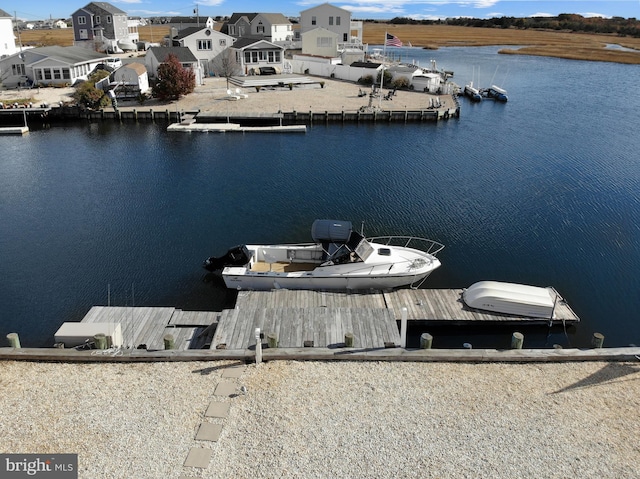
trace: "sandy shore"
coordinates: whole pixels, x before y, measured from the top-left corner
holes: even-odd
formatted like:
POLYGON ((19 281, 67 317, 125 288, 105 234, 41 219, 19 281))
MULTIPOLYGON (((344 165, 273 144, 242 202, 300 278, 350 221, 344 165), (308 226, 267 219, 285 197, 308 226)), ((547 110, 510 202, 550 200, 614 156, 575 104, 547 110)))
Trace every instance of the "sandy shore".
POLYGON ((153 363, 149 364, 56 364, 6 361, 0 365, 1 394, 0 451, 4 453, 79 453, 80 478, 244 478, 345 477, 356 478, 443 477, 452 478, 621 478, 639 477, 640 449, 640 363, 480 364, 345 362, 334 363, 281 361, 245 366, 240 376, 232 380, 238 392, 221 398, 213 392, 232 362, 153 363), (183 467, 190 448, 207 448, 212 456, 206 468, 183 467), (194 440, 201 422, 223 424, 218 442, 194 440), (229 416, 223 419, 204 417, 211 401, 230 402, 229 416), (247 394, 239 393, 241 386, 246 386, 247 394))
MULTIPOLYGON (((258 92, 253 88, 239 89, 246 97, 239 100, 228 100, 226 79, 220 78, 206 78, 203 85, 196 86, 195 91, 177 101, 166 103, 151 99, 141 105, 135 101, 120 101, 118 107, 122 110, 142 110, 155 109, 175 111, 188 111, 199 110, 204 113, 226 114, 289 111, 357 111, 360 107, 369 105, 369 96, 358 97, 360 86, 355 83, 317 78, 325 83, 323 88, 319 84, 301 85, 290 91, 288 87, 282 88, 263 88, 258 92)), ((0 91, 0 101, 8 103, 21 99, 31 99, 36 106, 45 103, 52 105, 69 102, 74 88, 56 88, 55 87, 0 91)), ((373 99, 372 105, 384 110, 426 109, 437 96, 421 92, 405 91, 397 91, 391 100, 373 99)), ((440 95, 442 106, 454 108, 454 104, 451 95, 440 95)), ((369 93, 371 88, 361 88, 369 93)), ((229 87, 235 93, 236 87, 229 87)), ((389 91, 383 88, 385 94, 389 91)))

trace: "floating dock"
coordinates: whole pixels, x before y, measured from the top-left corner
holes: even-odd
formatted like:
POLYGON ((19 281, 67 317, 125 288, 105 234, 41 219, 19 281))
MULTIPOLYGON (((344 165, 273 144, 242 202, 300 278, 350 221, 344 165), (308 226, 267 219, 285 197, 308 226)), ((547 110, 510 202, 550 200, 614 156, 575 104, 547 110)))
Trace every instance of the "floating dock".
POLYGON ((0 135, 23 135, 29 132, 29 130, 28 126, 16 126, 14 127, 0 127, 0 135))
POLYGON ((175 123, 168 126, 167 131, 190 132, 217 132, 219 133, 234 132, 244 133, 248 132, 279 133, 289 132, 306 133, 306 125, 284 125, 262 126, 244 126, 234 123, 175 123))

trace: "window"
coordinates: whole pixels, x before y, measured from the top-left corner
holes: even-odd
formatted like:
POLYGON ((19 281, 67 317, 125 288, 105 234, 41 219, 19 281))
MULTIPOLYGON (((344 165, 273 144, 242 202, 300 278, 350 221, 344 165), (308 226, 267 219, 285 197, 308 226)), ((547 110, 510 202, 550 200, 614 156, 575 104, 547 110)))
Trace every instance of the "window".
POLYGON ((263 35, 265 31, 265 27, 262 25, 258 25, 257 28, 257 33, 262 33, 263 35))
POLYGON ((336 18, 336 25, 341 25, 341 18, 342 17, 338 16, 336 18))
POLYGON ((12 64, 12 74, 15 76, 24 76, 25 74, 25 65, 21 63, 19 64, 12 64))
POLYGON ((106 19, 107 23, 110 24, 112 23, 112 18, 111 16, 107 16, 106 19))
POLYGON ((329 18, 329 24, 331 27, 334 23, 334 18, 335 17, 331 16, 329 18))
POLYGON ((35 73, 36 80, 40 80, 39 81, 43 80, 42 70, 41 69, 37 69, 36 68, 35 73))
POLYGON ((254 63, 258 63, 258 52, 254 51, 252 53, 251 51, 252 62, 254 63))
POLYGON ((251 63, 251 52, 247 51, 244 52, 245 58, 245 63, 251 63))
POLYGON ((220 39, 219 41, 219 45, 224 47, 225 45, 226 47, 226 39, 220 39))
POLYGON ((71 78, 70 75, 70 70, 67 68, 63 68, 62 71, 62 75, 65 80, 69 80, 71 78))
POLYGON ((316 16, 312 16, 311 23, 312 25, 316 25, 317 21, 316 20, 316 16))
POLYGON ((52 80, 51 69, 47 68, 43 70, 44 72, 44 79, 47 80, 52 80))
POLYGON ((332 46, 333 45, 331 37, 317 37, 317 47, 320 48, 327 48, 332 46))
POLYGON ((229 35, 234 35, 235 33, 235 25, 229 25, 228 27, 228 31, 229 35))
POLYGON ((77 19, 78 19, 78 23, 79 25, 83 25, 86 24, 86 17, 84 16, 78 16, 77 19))
POLYGON ((208 40, 198 40, 197 43, 197 48, 199 51, 208 50, 212 50, 212 43, 210 39, 206 39, 208 40))
POLYGON ((98 24, 100 23, 100 16, 96 15, 95 18, 95 23, 98 24))
POLYGON ((346 42, 348 41, 348 35, 349 34, 345 33, 343 35, 343 41, 346 42))
POLYGON ((273 51, 269 51, 268 54, 268 62, 273 64, 275 56, 274 55, 275 52, 273 51))
POLYGON ((56 68, 57 69, 53 69, 53 78, 57 80, 59 80, 62 78, 62 74, 61 70, 56 68))

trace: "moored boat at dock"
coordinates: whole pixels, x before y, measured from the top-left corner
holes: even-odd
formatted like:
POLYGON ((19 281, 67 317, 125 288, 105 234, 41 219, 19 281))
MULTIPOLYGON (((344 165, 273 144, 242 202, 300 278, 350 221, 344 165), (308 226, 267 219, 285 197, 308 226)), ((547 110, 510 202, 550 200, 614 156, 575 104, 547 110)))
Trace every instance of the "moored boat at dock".
POLYGON ((499 87, 492 85, 491 87, 486 89, 482 90, 482 94, 488 98, 494 99, 494 100, 502 102, 507 102, 508 100, 507 91, 499 87))
POLYGON ((465 85, 463 92, 465 96, 466 96, 475 102, 479 102, 482 101, 482 96, 480 92, 477 88, 473 87, 473 82, 468 83, 470 84, 465 85))
POLYGON ((232 248, 224 256, 208 258, 204 263, 205 270, 220 271, 227 288, 256 290, 287 289, 318 290, 358 290, 373 289, 384 290, 407 286, 419 287, 430 274, 442 264, 435 256, 445 246, 432 240, 410 236, 386 236, 367 238, 353 230, 351 221, 317 220, 312 224, 312 243, 264 245, 243 245, 232 248))

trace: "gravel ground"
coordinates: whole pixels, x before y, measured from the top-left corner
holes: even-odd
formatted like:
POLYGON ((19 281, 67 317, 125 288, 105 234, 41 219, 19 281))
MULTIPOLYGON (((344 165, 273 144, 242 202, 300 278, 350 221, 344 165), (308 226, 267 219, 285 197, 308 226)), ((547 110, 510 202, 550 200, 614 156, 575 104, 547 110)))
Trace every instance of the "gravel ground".
POLYGON ((60 364, 5 361, 0 368, 1 397, 0 453, 79 453, 80 478, 289 478, 305 477, 396 478, 402 477, 493 478, 640 478, 640 414, 640 363, 495 364, 344 362, 331 363, 279 361, 247 366, 242 378, 232 380, 248 389, 247 395, 218 399, 232 403, 227 419, 204 419, 204 412, 214 397, 213 392, 229 362, 152 363, 148 364, 60 364), (207 469, 182 467, 191 446, 211 448, 213 456, 207 469), (194 436, 202 420, 224 424, 219 442, 195 441, 194 436))

